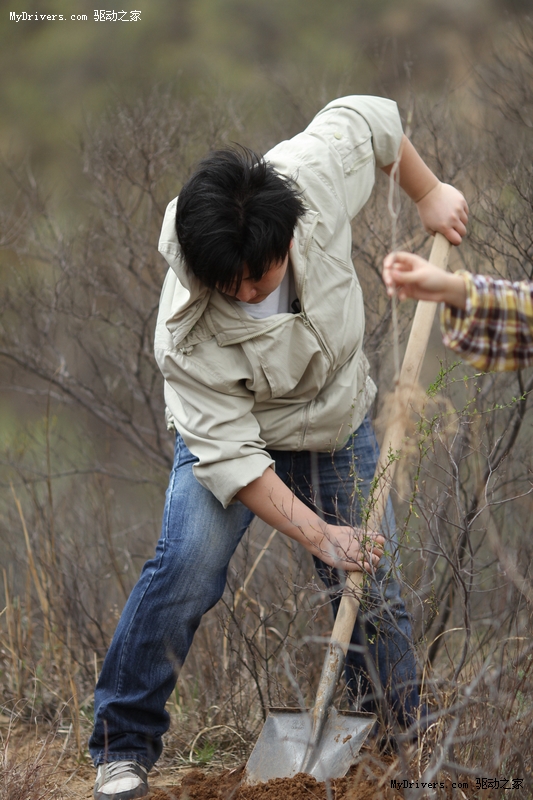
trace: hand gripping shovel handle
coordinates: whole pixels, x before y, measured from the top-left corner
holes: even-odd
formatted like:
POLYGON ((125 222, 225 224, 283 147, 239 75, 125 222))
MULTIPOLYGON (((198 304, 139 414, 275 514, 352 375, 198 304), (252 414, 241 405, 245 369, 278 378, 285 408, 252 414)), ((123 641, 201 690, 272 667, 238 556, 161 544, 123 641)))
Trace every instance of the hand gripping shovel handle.
MULTIPOLYGON (((396 454, 401 448, 413 390, 416 386, 427 346, 437 306, 434 302, 418 301, 394 399, 395 416, 389 423, 384 435, 380 458, 376 467, 375 476, 374 502, 367 525, 368 531, 378 531, 383 518, 397 462, 397 458, 390 458, 390 454, 396 454)), ((344 663, 359 608, 364 572, 347 572, 345 586, 331 636, 319 684, 313 715, 313 743, 318 742, 344 663)), ((429 260, 434 265, 446 270, 451 245, 443 235, 436 233, 429 260)))

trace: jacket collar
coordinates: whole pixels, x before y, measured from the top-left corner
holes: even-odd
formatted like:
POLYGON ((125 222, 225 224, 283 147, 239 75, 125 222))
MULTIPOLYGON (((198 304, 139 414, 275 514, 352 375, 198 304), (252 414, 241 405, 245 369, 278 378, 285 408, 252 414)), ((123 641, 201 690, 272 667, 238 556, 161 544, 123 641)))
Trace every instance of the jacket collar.
MULTIPOLYGON (((178 278, 178 284, 175 289, 171 317, 167 321, 167 326, 176 345, 183 340, 206 311, 209 322, 209 327, 220 345, 235 344, 265 333, 283 323, 286 319, 281 315, 258 320, 252 318, 236 303, 232 302, 216 291, 209 290, 193 275, 186 268, 177 237, 175 226, 175 220, 177 197, 167 207, 162 227, 158 248, 170 267, 178 278)), ((313 231, 318 221, 319 212, 308 210, 303 218, 298 221, 294 234, 294 242, 290 257, 298 297, 304 307, 308 252, 313 231)))

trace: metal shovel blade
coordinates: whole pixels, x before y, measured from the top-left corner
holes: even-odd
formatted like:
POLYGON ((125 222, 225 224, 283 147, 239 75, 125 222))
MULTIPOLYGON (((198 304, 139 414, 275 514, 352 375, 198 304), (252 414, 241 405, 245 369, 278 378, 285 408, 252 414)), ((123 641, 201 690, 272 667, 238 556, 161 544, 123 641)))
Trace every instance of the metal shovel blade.
POLYGON ((292 777, 301 772, 309 774, 319 781, 342 777, 347 773, 377 718, 374 714, 346 711, 338 712, 332 705, 328 710, 323 730, 318 743, 312 746, 312 713, 295 708, 271 708, 246 768, 245 782, 251 784, 265 782, 271 779, 292 777))

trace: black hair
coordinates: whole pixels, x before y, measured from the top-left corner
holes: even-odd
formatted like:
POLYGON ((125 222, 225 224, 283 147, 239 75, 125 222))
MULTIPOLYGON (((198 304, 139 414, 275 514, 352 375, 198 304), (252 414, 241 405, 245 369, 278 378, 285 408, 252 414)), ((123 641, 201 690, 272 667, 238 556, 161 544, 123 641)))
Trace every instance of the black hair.
POLYGON ((296 222, 305 212, 304 204, 293 183, 287 178, 277 173, 273 167, 252 150, 240 146, 212 152, 200 162, 194 173, 184 186, 178 198, 176 213, 176 229, 186 265, 199 280, 210 289, 217 287, 223 291, 233 286, 238 291, 246 265, 253 280, 260 280, 274 262, 283 260, 288 253, 296 222))

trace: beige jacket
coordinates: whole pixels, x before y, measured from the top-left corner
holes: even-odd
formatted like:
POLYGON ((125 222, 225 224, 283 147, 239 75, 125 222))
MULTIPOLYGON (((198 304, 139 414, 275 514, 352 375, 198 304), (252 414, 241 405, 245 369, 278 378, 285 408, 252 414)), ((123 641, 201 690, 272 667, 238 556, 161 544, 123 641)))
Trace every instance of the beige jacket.
POLYGON ((297 314, 279 314, 259 321, 248 316, 236 302, 204 287, 185 269, 174 225, 176 200, 168 205, 158 246, 170 267, 163 287, 155 339, 155 355, 165 379, 165 396, 169 425, 176 428, 199 461, 194 470, 197 479, 227 507, 238 490, 262 475, 273 462, 267 449, 325 451, 342 446, 352 431, 360 425, 375 395, 375 387, 368 375, 368 363, 363 353, 364 313, 362 293, 351 259, 352 236, 350 223, 369 198, 375 179, 375 167, 393 163, 398 151, 403 131, 395 102, 368 96, 350 96, 333 101, 316 116, 304 132, 272 149, 265 157, 282 174, 292 176, 309 210, 296 226, 290 260, 302 311, 297 314))

